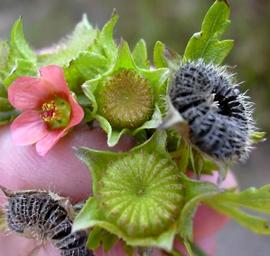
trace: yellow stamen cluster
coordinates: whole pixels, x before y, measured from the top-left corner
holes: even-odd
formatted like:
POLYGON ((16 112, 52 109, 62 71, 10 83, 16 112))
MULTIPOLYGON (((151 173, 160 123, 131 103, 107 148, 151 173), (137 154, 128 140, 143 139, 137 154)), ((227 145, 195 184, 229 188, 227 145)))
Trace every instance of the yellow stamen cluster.
POLYGON ((46 123, 51 121, 55 118, 57 109, 55 103, 55 102, 53 99, 52 101, 44 103, 42 106, 41 110, 42 110, 41 116, 44 121, 45 123, 46 121, 46 123))
POLYGON ((45 122, 49 129, 54 129, 65 128, 69 123, 71 115, 71 107, 69 103, 64 99, 59 97, 55 97, 53 100, 43 103, 41 107, 41 117, 44 122, 45 122))

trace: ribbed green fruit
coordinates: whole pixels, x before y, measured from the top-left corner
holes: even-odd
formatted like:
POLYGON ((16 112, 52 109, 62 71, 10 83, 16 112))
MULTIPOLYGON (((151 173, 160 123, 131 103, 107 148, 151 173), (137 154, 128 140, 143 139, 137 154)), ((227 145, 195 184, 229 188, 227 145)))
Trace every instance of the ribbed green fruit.
POLYGON ((181 181, 174 163, 165 156, 162 156, 155 153, 152 154, 140 151, 113 162, 111 166, 107 169, 106 173, 99 183, 97 198, 100 203, 101 208, 103 208, 106 218, 129 236, 134 237, 154 236, 159 234, 168 229, 176 220, 179 215, 183 201, 181 181))

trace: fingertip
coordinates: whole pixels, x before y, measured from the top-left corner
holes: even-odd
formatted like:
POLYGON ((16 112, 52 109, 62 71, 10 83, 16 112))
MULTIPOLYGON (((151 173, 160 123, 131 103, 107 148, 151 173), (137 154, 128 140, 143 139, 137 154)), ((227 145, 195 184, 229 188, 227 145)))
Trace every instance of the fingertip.
POLYGON ((73 147, 87 147, 99 150, 125 151, 131 148, 135 144, 134 139, 128 136, 123 136, 118 145, 112 148, 108 148, 106 135, 99 127, 90 128, 86 125, 81 125, 74 128, 69 134, 64 137, 43 157, 39 156, 36 151, 34 146, 17 146, 12 143, 9 127, 0 127, 0 153, 1 151, 0 160, 1 185, 13 190, 32 189, 39 189, 50 190, 61 195, 69 198, 75 202, 85 200, 91 193, 91 175, 86 165, 76 157, 73 147))
MULTIPOLYGON (((229 170, 226 177, 219 186, 224 189, 233 188, 237 188, 238 186, 237 180, 233 172, 229 170)), ((200 179, 201 181, 205 181, 215 183, 213 184, 218 184, 219 173, 218 171, 214 171, 211 175, 202 175, 200 179)))
POLYGON ((202 251, 206 253, 206 255, 211 256, 215 256, 216 254, 217 247, 216 238, 215 236, 207 236, 209 237, 205 237, 198 240, 196 240, 196 244, 202 251))

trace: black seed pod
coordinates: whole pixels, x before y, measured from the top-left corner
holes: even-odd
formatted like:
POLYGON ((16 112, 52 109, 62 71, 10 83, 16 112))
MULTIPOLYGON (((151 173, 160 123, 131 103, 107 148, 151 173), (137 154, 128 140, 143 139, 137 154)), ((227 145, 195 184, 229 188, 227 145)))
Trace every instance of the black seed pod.
POLYGON ((94 254, 86 249, 87 233, 84 231, 80 231, 72 233, 72 226, 73 222, 67 206, 65 207, 61 202, 61 198, 54 194, 42 191, 29 191, 11 192, 4 188, 0 187, 6 195, 8 200, 7 201, 5 213, 7 225, 11 231, 15 232, 27 237, 39 240, 47 240, 52 242, 60 251, 62 256, 91 256, 94 254))
POLYGON ((189 137, 192 144, 203 152, 218 160, 227 161, 243 160, 247 158, 251 143, 250 138, 251 134, 254 129, 254 124, 251 115, 252 113, 251 108, 252 104, 246 101, 247 97, 241 94, 233 80, 234 76, 226 72, 226 68, 204 63, 201 59, 198 61, 190 62, 183 64, 175 74, 170 87, 169 96, 172 104, 175 109, 182 117, 186 121, 189 128, 189 137))
POLYGON ((87 233, 84 231, 76 231, 78 232, 70 233, 70 234, 55 242, 55 246, 61 250, 61 255, 64 256, 89 256, 94 255, 88 251, 85 246, 87 241, 87 233))

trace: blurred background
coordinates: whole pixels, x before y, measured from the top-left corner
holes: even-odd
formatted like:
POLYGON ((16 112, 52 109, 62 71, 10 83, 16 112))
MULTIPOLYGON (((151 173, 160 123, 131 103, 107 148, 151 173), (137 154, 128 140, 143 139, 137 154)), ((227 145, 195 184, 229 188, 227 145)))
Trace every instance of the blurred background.
MULTIPOLYGON (((132 48, 141 37, 145 39, 149 47, 150 57, 155 41, 159 40, 165 43, 182 54, 188 40, 193 33, 199 31, 202 19, 209 6, 215 1, 211 0, 112 0, 108 1, 94 0, 0 0, 0 39, 8 39, 9 32, 13 23, 19 16, 23 17, 26 36, 32 46, 37 49, 48 46, 58 41, 67 34, 71 32, 76 23, 80 21, 83 13, 87 14, 90 21, 93 25, 101 28, 106 21, 110 18, 113 8, 116 8, 121 17, 116 29, 116 38, 122 37, 130 42, 132 48)), ((248 90, 248 93, 256 104, 256 110, 255 117, 260 128, 269 134, 270 128, 270 0, 244 0, 231 1, 232 13, 232 23, 225 38, 233 38, 235 42, 235 47, 225 63, 236 67, 239 81, 245 81, 242 87, 243 91, 248 90)), ((256 235, 246 230, 232 221, 218 234, 217 256, 270 256, 270 238, 256 235)), ((259 144, 245 164, 238 165, 234 169, 242 189, 251 186, 260 186, 270 182, 270 143, 267 141, 259 144)))

